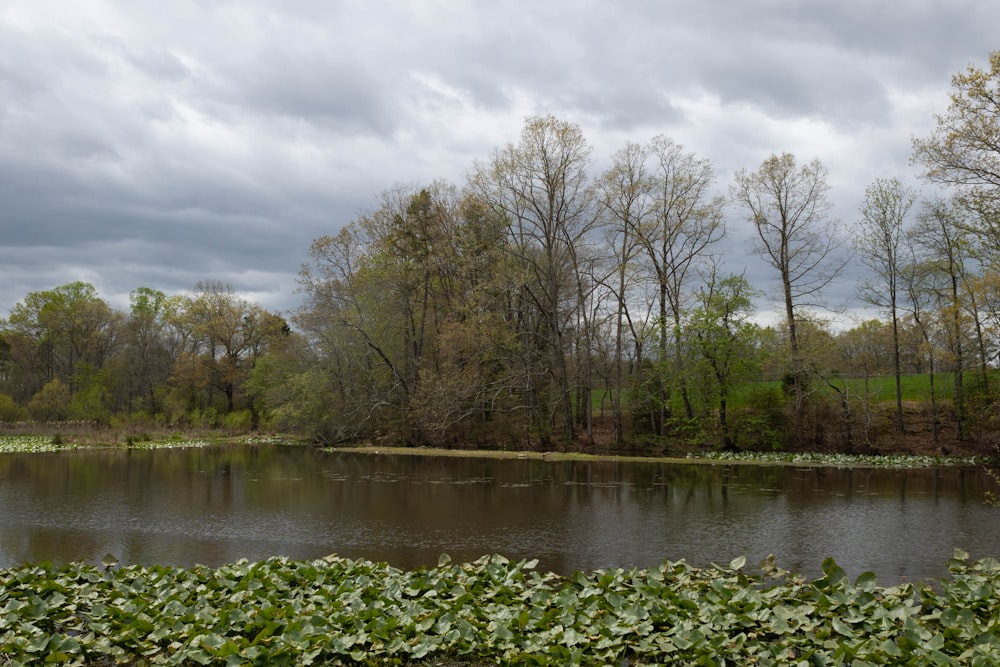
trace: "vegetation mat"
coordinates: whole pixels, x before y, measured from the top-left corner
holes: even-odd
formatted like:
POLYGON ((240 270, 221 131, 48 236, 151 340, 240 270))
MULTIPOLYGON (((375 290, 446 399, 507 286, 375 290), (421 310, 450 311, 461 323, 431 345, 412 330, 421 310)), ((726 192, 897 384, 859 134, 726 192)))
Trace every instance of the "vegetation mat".
POLYGON ((1000 665, 1000 565, 993 559, 970 562, 966 553, 956 550, 945 581, 880 588, 870 572, 852 582, 831 558, 823 563, 823 576, 812 581, 777 569, 772 557, 761 564, 759 574, 746 574, 742 558, 725 565, 699 569, 679 560, 648 569, 582 571, 567 577, 536 571, 532 561, 513 562, 496 555, 453 565, 445 555, 437 567, 405 571, 383 564, 332 556, 309 562, 280 558, 210 567, 31 565, 0 570, 0 665, 51 663, 83 665, 242 664, 427 665, 521 664, 878 665, 1000 665))

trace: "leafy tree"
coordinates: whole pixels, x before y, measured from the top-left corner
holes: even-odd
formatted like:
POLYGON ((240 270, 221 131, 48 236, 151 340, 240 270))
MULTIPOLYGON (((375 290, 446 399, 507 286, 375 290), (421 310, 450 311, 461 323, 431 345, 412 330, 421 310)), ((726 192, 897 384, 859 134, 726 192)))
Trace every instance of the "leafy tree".
POLYGON ((912 329, 918 332, 920 343, 916 349, 925 357, 929 376, 929 393, 931 412, 932 442, 938 446, 940 438, 938 400, 936 388, 937 352, 937 323, 934 314, 935 302, 940 300, 935 296, 944 292, 942 281, 943 276, 933 266, 923 262, 917 255, 912 232, 907 235, 908 261, 901 268, 900 276, 905 298, 905 309, 908 313, 908 319, 912 321, 912 329))
POLYGON ((161 291, 141 286, 130 293, 130 308, 122 331, 122 347, 120 375, 128 407, 132 409, 146 409, 151 415, 159 412, 162 407, 159 393, 166 386, 178 352, 172 344, 171 322, 178 322, 184 298, 177 296, 169 297, 161 291))
POLYGON ((172 379, 196 390, 220 390, 224 396, 226 413, 235 410, 235 397, 259 356, 273 343, 289 333, 288 327, 283 319, 237 296, 229 285, 215 282, 199 282, 196 286, 196 294, 185 300, 179 316, 190 333, 187 346, 174 368, 172 379))
POLYGON ((966 224, 962 224, 963 210, 942 199, 926 202, 911 233, 911 240, 920 259, 918 266, 923 275, 924 287, 931 298, 941 322, 939 329, 944 335, 951 362, 954 392, 953 399, 956 416, 957 437, 961 441, 965 436, 965 407, 964 376, 966 352, 965 339, 966 320, 964 292, 969 258, 969 242, 966 224))
POLYGON ((760 368, 756 348, 758 327, 748 319, 754 314, 754 299, 761 294, 752 288, 743 276, 731 275, 718 280, 714 274, 698 295, 698 305, 688 323, 689 334, 714 386, 718 409, 718 425, 724 450, 736 447, 728 414, 729 398, 735 385, 760 368))
POLYGON ((378 428, 388 428, 413 444, 440 438, 442 430, 468 419, 485 419, 498 408, 497 399, 512 394, 511 386, 524 386, 510 378, 512 343, 505 335, 512 281, 519 273, 508 270, 504 245, 506 222, 473 196, 460 196, 453 188, 439 182, 427 189, 399 188, 383 194, 380 205, 345 227, 338 235, 319 238, 311 245, 311 260, 299 274, 308 302, 295 319, 313 347, 321 363, 322 374, 310 373, 309 384, 331 387, 341 423, 323 425, 321 431, 346 438, 378 428))
POLYGON ((997 216, 1000 206, 1000 120, 1000 49, 989 54, 989 69, 973 65, 952 77, 952 90, 948 111, 936 117, 937 125, 930 137, 913 139, 913 160, 925 168, 925 176, 932 181, 955 187, 959 193, 961 203, 984 214, 979 218, 983 231, 993 237, 995 246, 1000 248, 1000 220, 997 216))
POLYGON ((278 430, 308 434, 316 442, 330 444, 358 434, 358 429, 349 429, 343 418, 344 403, 335 383, 340 380, 325 370, 319 358, 305 345, 289 345, 283 351, 268 353, 258 360, 247 381, 247 390, 257 397, 257 406, 265 425, 278 430))
POLYGON ((7 331, 6 340, 10 347, 9 357, 25 393, 36 393, 44 384, 53 379, 60 379, 71 393, 77 389, 76 373, 81 370, 86 374, 104 367, 116 351, 121 319, 97 294, 96 289, 90 283, 74 282, 49 290, 33 292, 27 295, 23 301, 15 305, 3 326, 7 331))
POLYGON ((710 162, 684 151, 682 146, 663 136, 658 136, 647 146, 651 163, 649 184, 652 194, 652 215, 639 228, 639 239, 654 270, 658 289, 660 358, 663 363, 672 358, 668 373, 676 380, 687 418, 693 418, 693 412, 685 378, 685 355, 682 340, 682 320, 689 295, 689 284, 700 264, 709 260, 709 250, 724 234, 722 213, 724 199, 710 192, 715 178, 710 162))
POLYGON ((78 369, 76 377, 77 390, 72 395, 69 407, 69 417, 76 420, 107 423, 111 415, 110 397, 111 393, 111 376, 107 369, 93 369, 85 367, 78 369))

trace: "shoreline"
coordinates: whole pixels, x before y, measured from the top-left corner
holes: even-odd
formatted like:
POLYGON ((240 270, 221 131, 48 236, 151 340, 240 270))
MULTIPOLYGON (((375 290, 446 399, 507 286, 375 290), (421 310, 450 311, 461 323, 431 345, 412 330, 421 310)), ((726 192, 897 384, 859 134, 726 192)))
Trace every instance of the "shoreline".
POLYGON ((991 457, 956 457, 901 454, 897 455, 825 454, 809 452, 745 452, 731 453, 721 452, 716 455, 695 453, 684 456, 656 456, 593 454, 581 452, 551 452, 413 447, 359 445, 322 447, 323 451, 372 455, 412 456, 497 459, 502 460, 532 460, 556 462, 570 461, 715 465, 775 465, 809 467, 867 467, 872 468, 895 467, 945 467, 996 463, 991 457))

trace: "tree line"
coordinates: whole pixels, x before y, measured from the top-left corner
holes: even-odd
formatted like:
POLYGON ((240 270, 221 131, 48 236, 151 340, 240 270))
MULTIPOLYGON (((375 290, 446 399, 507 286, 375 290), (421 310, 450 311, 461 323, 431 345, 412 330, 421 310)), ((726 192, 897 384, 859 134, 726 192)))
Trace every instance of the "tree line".
POLYGON ((472 165, 464 182, 392 187, 337 233, 315 239, 298 278, 305 304, 286 319, 242 299, 226 285, 200 282, 190 294, 170 296, 146 287, 133 291, 128 312, 112 310, 88 283, 75 283, 27 295, 0 325, 0 421, 69 419, 263 427, 303 433, 321 442, 380 439, 417 445, 476 444, 547 448, 567 443, 627 446, 878 449, 886 438, 902 437, 918 418, 929 425, 934 442, 989 443, 995 429, 994 370, 1000 343, 1000 152, 992 138, 1000 131, 1000 51, 986 70, 973 66, 954 77, 951 105, 930 137, 915 140, 913 158, 938 194, 924 198, 896 178, 880 178, 869 186, 856 219, 845 229, 830 217, 828 171, 818 159, 803 163, 789 153, 771 155, 754 170, 740 170, 729 184, 718 184, 711 163, 665 136, 623 146, 600 174, 580 126, 549 115, 526 118, 519 138, 472 165), (735 224, 755 230, 755 251, 772 270, 782 324, 761 327, 753 310, 763 287, 725 269, 722 240, 735 224), (880 317, 837 332, 824 317, 825 289, 839 278, 852 255, 869 269, 857 293, 880 317), (916 410, 904 402, 904 377, 925 373, 930 389, 916 410), (893 397, 880 395, 870 380, 893 377, 893 397))
POLYGON ((128 422, 142 424, 250 427, 259 423, 260 416, 247 381, 257 360, 265 354, 278 352, 292 334, 285 319, 237 296, 229 286, 214 282, 200 282, 190 294, 170 296, 145 286, 132 291, 127 313, 111 308, 90 283, 75 282, 30 294, 14 306, 0 329, 0 422, 31 420, 46 422, 71 420, 118 424, 128 422))

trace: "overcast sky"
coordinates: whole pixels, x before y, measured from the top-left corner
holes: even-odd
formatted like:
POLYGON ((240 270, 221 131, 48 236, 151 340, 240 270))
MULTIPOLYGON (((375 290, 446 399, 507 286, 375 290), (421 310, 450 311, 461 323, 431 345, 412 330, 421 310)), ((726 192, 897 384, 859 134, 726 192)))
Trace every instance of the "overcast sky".
MULTIPOLYGON (((736 169, 755 170, 770 153, 792 152, 802 163, 817 157, 828 169, 835 217, 846 226, 855 221, 864 190, 875 178, 895 176, 917 184, 918 169, 909 165, 911 138, 927 136, 947 107, 951 76, 999 48, 1000 3, 994 0, 739 0, 512 1, 174 0, 163 2, 76 0, 7 0, 0 4, 0 318, 28 293, 79 280, 89 282, 115 307, 127 307, 129 291, 144 285, 175 295, 203 280, 228 282, 242 295, 277 312, 297 305, 295 278, 313 238, 339 230, 391 186, 444 179, 460 185, 471 166, 505 143, 517 141, 525 116, 548 113, 581 125, 599 169, 626 141, 643 143, 660 133, 714 164, 720 192, 727 192, 736 169)), ((750 230, 730 206, 728 268, 771 280, 760 260, 746 253, 750 230)), ((833 297, 853 295, 852 280, 833 297)))

